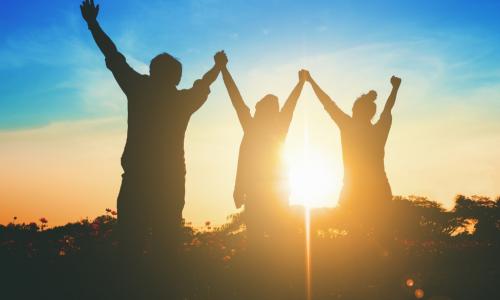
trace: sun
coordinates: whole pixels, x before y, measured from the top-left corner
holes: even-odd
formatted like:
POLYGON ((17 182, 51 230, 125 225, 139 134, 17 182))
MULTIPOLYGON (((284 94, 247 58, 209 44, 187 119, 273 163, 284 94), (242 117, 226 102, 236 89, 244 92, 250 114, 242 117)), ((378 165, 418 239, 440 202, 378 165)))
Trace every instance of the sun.
POLYGON ((332 207, 336 205, 338 200, 338 196, 340 189, 340 178, 338 170, 331 160, 326 159, 319 151, 313 149, 309 146, 298 152, 290 151, 286 153, 288 169, 289 187, 291 191, 289 203, 292 205, 301 205, 307 208, 332 207))

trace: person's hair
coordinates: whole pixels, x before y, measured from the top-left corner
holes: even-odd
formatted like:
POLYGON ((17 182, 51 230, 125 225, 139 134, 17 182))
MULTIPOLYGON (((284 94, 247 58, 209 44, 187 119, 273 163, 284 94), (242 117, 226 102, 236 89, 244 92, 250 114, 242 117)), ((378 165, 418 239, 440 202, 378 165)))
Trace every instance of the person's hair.
POLYGON ((375 114, 376 112, 376 106, 375 101, 377 97, 377 93, 375 91, 371 90, 366 94, 364 94, 357 98, 353 105, 352 112, 353 110, 353 116, 355 115, 358 117, 365 119, 365 118, 371 120, 375 114))
POLYGON ((174 57, 167 53, 161 53, 152 59, 150 65, 150 76, 154 78, 158 78, 166 81, 171 84, 178 85, 180 81, 182 73, 182 64, 174 57))
POLYGON ((279 111, 279 103, 278 99, 275 95, 269 94, 268 94, 258 101, 255 106, 256 110, 256 113, 260 111, 264 112, 275 112, 279 111))

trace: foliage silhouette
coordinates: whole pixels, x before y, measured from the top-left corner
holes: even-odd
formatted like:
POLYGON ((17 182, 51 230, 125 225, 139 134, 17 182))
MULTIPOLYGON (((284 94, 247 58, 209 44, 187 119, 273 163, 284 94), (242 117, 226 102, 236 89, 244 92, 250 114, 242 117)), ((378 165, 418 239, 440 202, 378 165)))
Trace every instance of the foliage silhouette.
MULTIPOLYGON (((346 217, 340 208, 312 210, 312 223, 313 299, 414 299, 417 288, 424 291, 426 299, 497 299, 500 295, 496 285, 500 276, 498 251, 500 250, 499 201, 477 196, 469 197, 457 196, 454 209, 447 211, 435 202, 423 197, 395 197, 392 203, 397 218, 393 220, 392 238, 396 241, 389 249, 385 249, 370 235, 353 237, 349 235, 346 217), (467 220, 476 220, 471 226, 467 220)), ((109 211, 104 216, 43 230, 39 223, 0 225, 0 252, 2 295, 7 299, 81 299, 90 297, 100 299, 137 299, 128 290, 132 287, 120 285, 116 280, 119 270, 116 255, 119 242, 114 233, 116 218, 109 211)), ((268 249, 275 260, 256 265, 247 249, 245 226, 241 214, 230 216, 226 224, 214 228, 209 222, 202 228, 195 228, 189 223, 184 224, 180 259, 184 262, 183 287, 176 290, 185 299, 252 299, 252 289, 257 287, 248 283, 257 276, 266 279, 269 285, 260 287, 271 299, 304 299, 303 247, 304 243, 303 211, 298 207, 292 207, 290 227, 281 233, 294 241, 285 249, 268 249), (286 270, 285 285, 273 280, 274 272, 284 272, 286 270), (282 260, 283 255, 289 255, 286 261, 282 260)), ((142 298, 159 299, 150 285, 154 279, 165 280, 161 273, 143 273, 142 298)), ((144 264, 152 263, 149 243, 144 243, 142 259, 144 264)))

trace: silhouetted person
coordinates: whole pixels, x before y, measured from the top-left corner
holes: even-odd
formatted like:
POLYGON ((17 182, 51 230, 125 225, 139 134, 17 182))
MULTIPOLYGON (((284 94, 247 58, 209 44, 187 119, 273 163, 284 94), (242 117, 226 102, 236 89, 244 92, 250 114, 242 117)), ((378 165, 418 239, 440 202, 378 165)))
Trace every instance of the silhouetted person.
POLYGON ((392 199, 392 192, 385 171, 384 163, 385 147, 392 121, 391 111, 394 106, 401 79, 393 76, 391 82, 393 88, 378 121, 373 125, 371 121, 376 111, 375 101, 378 94, 373 90, 359 97, 355 102, 352 109, 352 117, 341 110, 336 104, 317 84, 309 74, 308 80, 311 84, 315 93, 325 109, 340 129, 344 169, 344 180, 339 202, 340 206, 346 208, 363 223, 377 222, 376 218, 383 218, 389 203, 392 199))
MULTIPOLYGON (((118 200, 118 226, 122 247, 132 252, 141 253, 145 236, 151 227, 153 234, 153 250, 159 255, 167 256, 172 253, 178 241, 184 204, 186 168, 184 158, 184 144, 185 132, 191 115, 204 104, 210 91, 209 87, 219 74, 220 68, 216 65, 204 75, 202 79, 195 81, 192 88, 178 91, 177 86, 181 79, 182 67, 178 60, 166 53, 157 56, 150 62, 150 75, 139 74, 129 66, 125 58, 118 50, 110 38, 104 33, 96 19, 99 11, 99 5, 95 6, 93 1, 85 0, 81 6, 81 11, 96 43, 104 55, 108 69, 112 72, 118 84, 128 98, 128 123, 127 140, 121 161, 124 172, 118 200)), ((215 61, 221 58, 221 52, 215 55, 215 61)))
POLYGON ((245 206, 245 220, 250 240, 260 240, 265 235, 272 235, 273 226, 280 222, 280 215, 288 205, 287 201, 288 193, 286 187, 286 183, 281 162, 282 150, 297 102, 302 90, 305 80, 304 71, 299 71, 299 81, 291 93, 281 110, 276 96, 268 94, 256 104, 255 116, 252 116, 249 108, 244 101, 226 66, 221 70, 225 84, 243 130, 244 134, 240 147, 235 186, 233 197, 237 208, 245 206))

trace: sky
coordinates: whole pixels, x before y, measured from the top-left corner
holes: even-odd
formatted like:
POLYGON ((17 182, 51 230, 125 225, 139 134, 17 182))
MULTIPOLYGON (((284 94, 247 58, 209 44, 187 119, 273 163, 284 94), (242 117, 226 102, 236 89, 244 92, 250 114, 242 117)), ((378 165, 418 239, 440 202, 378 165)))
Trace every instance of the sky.
MULTIPOLYGON (((371 89, 378 91, 377 105, 380 110, 390 91, 390 75, 399 75, 403 81, 393 113, 394 121, 386 148, 386 170, 395 195, 425 195, 449 208, 456 194, 500 196, 500 118, 500 3, 492 1, 259 1, 186 0, 182 1, 148 1, 108 0, 100 2, 99 22, 134 68, 146 75, 150 59, 162 52, 171 53, 184 64, 180 88, 188 87, 213 65, 213 54, 222 48, 228 53, 230 70, 250 108, 267 93, 274 93, 283 102, 297 81, 297 70, 306 67, 329 95, 348 113, 357 96, 371 89)), ((120 159, 126 136, 126 99, 113 79, 80 14, 78 1, 56 0, 49 2, 21 0, 1 0, 0 25, 0 224, 10 222, 15 215, 20 223, 46 217, 52 226, 102 214, 106 208, 115 208, 121 173, 120 159)), ((185 218, 197 225, 208 220, 221 224, 229 214, 236 212, 232 198, 238 150, 242 132, 221 79, 212 84, 209 100, 191 119, 185 140, 187 169, 185 218)), ((307 85, 300 99, 285 147, 284 156, 292 170, 303 155, 306 136, 325 191, 321 204, 335 206, 342 179, 342 168, 339 132, 307 85)))

